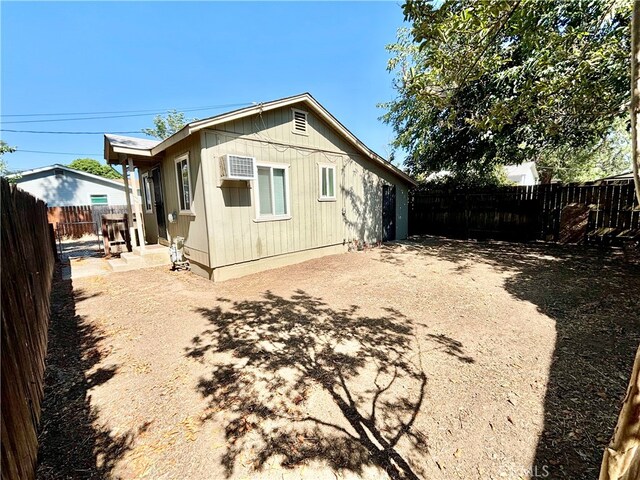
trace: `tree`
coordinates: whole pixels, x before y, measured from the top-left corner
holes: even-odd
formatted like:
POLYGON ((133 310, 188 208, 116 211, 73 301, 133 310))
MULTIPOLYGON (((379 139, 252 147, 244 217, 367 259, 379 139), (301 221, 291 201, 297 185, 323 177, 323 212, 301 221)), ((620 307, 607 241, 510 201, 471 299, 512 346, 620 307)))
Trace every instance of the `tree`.
POLYGON ((184 113, 172 110, 166 113, 168 114, 163 118, 160 114, 154 118, 154 128, 146 128, 142 129, 142 132, 147 135, 162 139, 167 138, 175 133, 185 126, 188 123, 185 118, 184 113))
MULTIPOLYGON (((604 452, 600 473, 599 480, 630 480, 640 478, 640 424, 638 416, 640 409, 640 346, 636 353, 628 388, 625 395, 613 436, 604 452)), ((638 161, 640 156, 638 140, 637 123, 640 112, 640 3, 636 0, 633 8, 631 58, 631 106, 630 110, 631 124, 631 144, 633 175, 637 200, 640 204, 640 182, 638 161)))
POLYGON ((554 172, 554 178, 564 182, 581 182, 628 172, 632 169, 631 156, 631 141, 628 120, 622 118, 615 121, 610 132, 600 141, 595 144, 580 148, 560 147, 547 155, 544 159, 544 165, 537 166, 543 173, 547 170, 554 172))
POLYGON ((13 153, 18 149, 9 145, 4 141, 0 140, 0 175, 5 176, 8 172, 8 166, 6 162, 3 157, 5 153, 13 153))
POLYGON ((103 164, 99 161, 91 158, 79 158, 71 162, 68 166, 71 168, 89 173, 110 179, 118 179, 122 178, 122 175, 110 166, 103 164))
POLYGON ((639 1, 634 1, 632 25, 631 58, 631 83, 630 87, 631 99, 630 117, 631 123, 631 144, 633 175, 637 200, 640 205, 640 149, 637 126, 640 113, 640 9, 639 1))
POLYGON ((486 173, 495 171, 495 166, 534 160, 548 179, 555 175, 558 156, 571 163, 572 150, 593 151, 609 135, 616 120, 624 115, 628 103, 630 2, 622 0, 535 0, 498 1, 493 0, 410 0, 402 6, 406 19, 412 23, 412 30, 401 29, 397 43, 387 47, 392 54, 388 69, 395 74, 396 99, 382 105, 388 111, 381 117, 395 129, 396 137, 393 146, 407 151, 406 164, 413 175, 447 170, 462 178, 484 178, 486 173))

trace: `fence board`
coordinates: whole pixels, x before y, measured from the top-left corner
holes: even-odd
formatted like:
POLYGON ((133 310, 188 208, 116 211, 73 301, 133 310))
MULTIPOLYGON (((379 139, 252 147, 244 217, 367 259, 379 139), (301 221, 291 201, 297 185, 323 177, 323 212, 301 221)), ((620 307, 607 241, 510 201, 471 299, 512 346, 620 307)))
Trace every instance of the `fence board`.
POLYGON ((630 239, 640 239, 640 212, 631 182, 601 184, 595 183, 562 185, 558 184, 515 187, 464 189, 439 188, 413 192, 410 200, 409 225, 410 234, 431 234, 462 238, 492 238, 516 240, 532 240, 559 241, 561 229, 565 238, 577 239, 575 234, 567 235, 567 229, 574 225, 582 225, 579 230, 585 232, 581 242, 618 242, 630 239), (571 218, 572 211, 581 218, 571 218))
POLYGON ((37 457, 37 429, 43 392, 44 361, 46 355, 50 292, 55 259, 45 203, 12 186, 2 177, 0 186, 2 205, 1 219, 2 225, 1 273, 2 287, 1 383, 2 479, 33 479, 37 457))
POLYGON ((78 206, 48 207, 48 218, 61 237, 74 238, 79 238, 85 235, 101 233, 101 216, 104 214, 122 214, 127 213, 127 209, 126 205, 84 205, 78 206))

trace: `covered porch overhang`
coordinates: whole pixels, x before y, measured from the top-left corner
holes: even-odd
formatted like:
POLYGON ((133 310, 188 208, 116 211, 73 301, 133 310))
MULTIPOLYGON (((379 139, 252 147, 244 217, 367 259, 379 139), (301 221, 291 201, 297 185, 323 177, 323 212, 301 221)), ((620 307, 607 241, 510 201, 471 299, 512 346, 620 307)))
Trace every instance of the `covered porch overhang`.
POLYGON ((152 155, 152 148, 161 142, 155 140, 145 139, 141 139, 116 135, 105 134, 104 141, 104 157, 108 164, 113 165, 122 165, 124 161, 128 164, 131 159, 135 168, 143 168, 155 165, 161 161, 163 155, 161 153, 156 155, 152 155))
MULTIPOLYGON (((133 245, 138 246, 143 250, 145 245, 144 220, 142 213, 142 205, 136 201, 132 201, 130 193, 130 184, 136 168, 147 168, 158 164, 162 159, 162 155, 152 155, 152 148, 160 142, 155 140, 125 137, 117 135, 105 134, 104 139, 104 157, 108 165, 121 165, 124 183, 127 211, 129 222, 130 237, 133 245), (134 213, 136 219, 136 227, 133 224, 134 213), (136 242, 136 228, 137 226, 138 239, 136 242)), ((144 187, 138 174, 140 193, 143 194, 144 187)))

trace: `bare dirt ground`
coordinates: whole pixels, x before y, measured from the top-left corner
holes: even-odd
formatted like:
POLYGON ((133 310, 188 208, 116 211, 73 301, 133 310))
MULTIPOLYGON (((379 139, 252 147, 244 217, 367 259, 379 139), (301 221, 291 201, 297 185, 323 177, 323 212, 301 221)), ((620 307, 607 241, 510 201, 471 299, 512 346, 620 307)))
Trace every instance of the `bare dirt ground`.
POLYGON ((54 294, 38 478, 150 478, 154 479, 337 478, 596 478, 604 446, 612 433, 640 337, 640 268, 625 263, 617 253, 577 248, 425 239, 366 251, 327 257, 214 285, 188 272, 171 272, 164 268, 141 270, 71 281, 58 278, 54 294))

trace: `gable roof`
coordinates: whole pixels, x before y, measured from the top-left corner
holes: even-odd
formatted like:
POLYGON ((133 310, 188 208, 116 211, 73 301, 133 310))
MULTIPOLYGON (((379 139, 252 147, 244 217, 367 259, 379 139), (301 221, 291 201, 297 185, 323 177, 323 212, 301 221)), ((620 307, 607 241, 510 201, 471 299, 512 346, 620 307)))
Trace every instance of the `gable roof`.
POLYGON ((105 134, 105 160, 115 159, 110 153, 127 153, 144 156, 156 156, 174 144, 203 129, 212 127, 219 124, 299 103, 304 103, 309 107, 322 119, 334 128, 351 144, 366 157, 375 163, 399 176, 407 182, 415 186, 417 182, 411 177, 379 155, 365 145, 308 93, 288 97, 235 110, 204 119, 191 122, 169 137, 161 141, 156 141, 115 135, 105 134))
POLYGON ((74 169, 64 165, 58 164, 53 164, 53 165, 22 171, 7 175, 7 178, 11 178, 15 177, 18 183, 23 177, 34 174, 61 169, 93 180, 97 180, 124 188, 124 182, 114 179, 110 179, 100 176, 83 171, 74 169))
POLYGON ((628 171, 630 172, 626 172, 619 174, 601 178, 596 180, 596 181, 617 180, 633 180, 633 171, 628 171))

